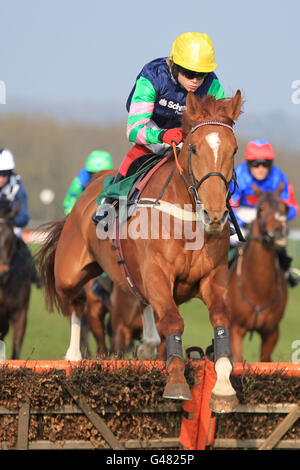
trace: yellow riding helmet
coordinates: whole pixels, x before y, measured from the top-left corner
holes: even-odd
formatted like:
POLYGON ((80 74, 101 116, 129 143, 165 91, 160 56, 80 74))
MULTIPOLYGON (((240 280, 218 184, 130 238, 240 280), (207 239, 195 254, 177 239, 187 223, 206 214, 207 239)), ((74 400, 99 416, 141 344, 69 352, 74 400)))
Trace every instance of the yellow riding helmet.
POLYGON ((174 63, 186 69, 198 72, 212 72, 218 66, 215 62, 214 49, 212 41, 206 33, 186 32, 176 38, 173 43, 170 58, 174 63))

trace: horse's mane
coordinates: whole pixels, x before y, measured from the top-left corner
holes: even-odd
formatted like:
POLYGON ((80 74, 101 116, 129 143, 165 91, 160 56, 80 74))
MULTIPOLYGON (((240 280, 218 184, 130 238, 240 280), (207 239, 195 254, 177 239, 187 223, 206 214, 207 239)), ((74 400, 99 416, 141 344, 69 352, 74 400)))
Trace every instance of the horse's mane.
POLYGON ((216 121, 223 122, 232 126, 234 125, 234 121, 228 116, 228 103, 232 98, 228 98, 216 99, 214 96, 208 95, 203 97, 196 97, 196 101, 198 105, 198 112, 191 118, 186 110, 183 112, 182 121, 182 126, 183 134, 186 136, 192 127, 197 123, 208 121, 216 121))
POLYGON ((0 215, 1 217, 5 217, 8 216, 11 211, 12 207, 12 205, 10 201, 6 198, 4 197, 0 197, 0 215))

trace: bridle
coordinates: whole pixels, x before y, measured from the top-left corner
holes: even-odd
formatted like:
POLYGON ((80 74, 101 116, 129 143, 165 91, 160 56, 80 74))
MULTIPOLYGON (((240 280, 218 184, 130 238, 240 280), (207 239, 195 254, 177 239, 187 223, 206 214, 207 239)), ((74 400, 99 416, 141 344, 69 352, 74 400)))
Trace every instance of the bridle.
MULTIPOLYGON (((229 182, 221 172, 215 171, 209 172, 198 181, 195 176, 193 171, 192 164, 193 145, 189 144, 188 151, 188 164, 189 180, 186 175, 178 160, 176 144, 175 142, 172 143, 176 164, 180 174, 184 181, 189 191, 192 195, 197 208, 204 206, 198 196, 198 190, 202 183, 212 176, 218 176, 223 180, 226 190, 226 206, 229 212, 232 221, 240 241, 245 241, 240 229, 233 211, 230 205, 230 200, 235 191, 238 186, 236 178, 235 170, 233 170, 232 178, 229 182), (230 184, 233 180, 234 186, 233 191, 230 191, 230 184)), ((206 121, 199 123, 193 127, 190 132, 192 134, 199 128, 208 125, 212 125, 221 126, 227 128, 233 132, 233 127, 230 125, 220 121, 206 121)))

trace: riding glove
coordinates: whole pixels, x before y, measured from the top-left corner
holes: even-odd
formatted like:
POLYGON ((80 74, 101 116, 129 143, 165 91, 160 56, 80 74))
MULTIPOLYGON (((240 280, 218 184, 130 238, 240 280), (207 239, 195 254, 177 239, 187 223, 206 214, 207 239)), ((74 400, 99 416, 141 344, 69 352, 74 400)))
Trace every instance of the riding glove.
POLYGON ((160 140, 165 143, 171 146, 173 141, 174 143, 175 141, 176 145, 177 145, 182 142, 183 138, 182 130, 179 128, 172 128, 174 129, 170 129, 162 131, 159 135, 160 140))

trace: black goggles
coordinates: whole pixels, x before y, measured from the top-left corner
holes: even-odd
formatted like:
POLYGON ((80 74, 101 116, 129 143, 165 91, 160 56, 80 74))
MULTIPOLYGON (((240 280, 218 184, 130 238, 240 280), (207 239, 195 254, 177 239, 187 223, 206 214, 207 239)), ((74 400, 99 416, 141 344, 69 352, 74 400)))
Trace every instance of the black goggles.
POLYGON ((271 168, 272 164, 272 160, 269 160, 262 159, 258 160, 248 161, 248 165, 252 168, 258 168, 259 166, 263 166, 265 168, 271 168))
POLYGON ((186 69, 182 67, 178 66, 178 72, 188 79, 195 79, 193 78, 201 79, 205 79, 208 74, 209 73, 203 72, 198 72, 186 69))
POLYGON ((1 171, 0 169, 0 176, 5 177, 7 177, 11 175, 12 171, 10 170, 3 170, 1 171))

